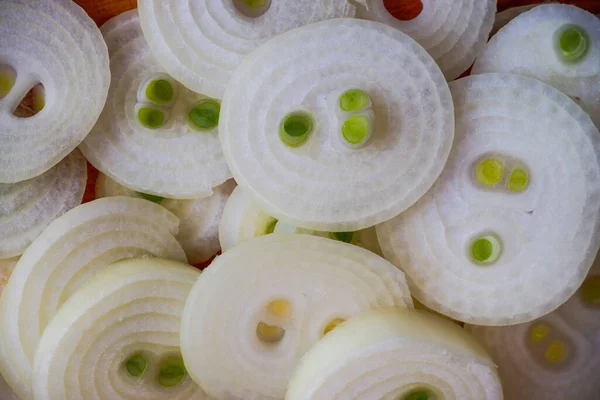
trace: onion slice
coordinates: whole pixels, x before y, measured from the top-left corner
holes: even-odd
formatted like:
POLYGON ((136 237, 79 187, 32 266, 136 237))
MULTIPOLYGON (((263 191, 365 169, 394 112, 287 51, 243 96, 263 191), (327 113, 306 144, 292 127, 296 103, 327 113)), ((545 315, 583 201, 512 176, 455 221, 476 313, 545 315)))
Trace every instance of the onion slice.
POLYGON ((179 349, 179 322, 186 298, 199 273, 197 269, 177 262, 159 259, 137 259, 118 262, 106 267, 77 291, 60 309, 43 334, 36 354, 33 378, 33 391, 36 400, 83 399, 180 400, 203 400, 207 398, 200 388, 186 375, 179 349))
POLYGON ((573 294, 586 276, 600 244, 600 135, 587 114, 566 95, 537 80, 510 74, 485 74, 468 77, 451 83, 456 113, 456 138, 451 155, 442 175, 430 192, 407 212, 377 227, 377 234, 385 257, 407 274, 413 296, 430 308, 458 320, 480 325, 510 325, 533 320, 557 308, 573 294))
POLYGON ((235 186, 235 181, 229 180, 215 188, 213 194, 206 198, 185 200, 167 199, 151 196, 134 191, 123 186, 103 174, 99 174, 96 181, 95 192, 96 198, 116 196, 125 196, 150 199, 169 210, 180 219, 179 233, 175 236, 182 246, 190 263, 199 264, 208 260, 218 253, 221 248, 219 241, 219 226, 226 203, 235 186))
POLYGON ((102 26, 101 30, 108 45, 111 63, 112 82, 107 103, 97 123, 80 147, 85 156, 97 169, 121 184, 136 191, 163 197, 185 199, 211 196, 213 189, 231 177, 220 146, 216 128, 209 122, 218 118, 218 103, 185 89, 165 73, 152 56, 141 31, 137 10, 132 10, 115 17, 102 26), (194 111, 201 102, 209 102, 216 107, 208 116, 194 111), (207 128, 199 128, 192 120, 192 115, 198 123, 207 128))
POLYGON ((483 348, 461 328, 446 320, 423 311, 397 309, 375 311, 350 319, 320 341, 303 357, 292 378, 285 399, 294 400, 397 399, 401 400, 426 399, 467 400, 503 400, 501 384, 495 366, 483 348))
POLYGON ((600 376, 600 319, 598 315, 600 311, 600 256, 595 262, 582 286, 571 299, 555 311, 537 320, 528 323, 504 327, 466 326, 489 351, 498 366, 507 399, 534 399, 557 400, 572 399, 593 400, 598 398, 598 376, 600 376))
POLYGON ((0 95, 0 183, 14 183, 40 175, 55 165, 72 151, 86 136, 96 121, 106 100, 110 79, 107 50, 106 45, 95 23, 80 7, 70 0, 55 0, 50 3, 40 0, 8 0, 0 2, 0 48, 2 52, 0 59, 0 86, 7 88, 0 95), (42 83, 45 92, 44 101, 36 107, 41 109, 37 114, 26 119, 12 115, 19 103, 35 85, 42 83))
POLYGON ((234 75, 223 100, 219 133, 223 150, 236 181, 247 190, 270 215, 301 228, 336 232, 355 231, 369 227, 397 215, 418 200, 431 186, 440 173, 450 151, 454 129, 453 105, 444 77, 433 60, 424 49, 402 32, 379 23, 355 19, 335 19, 299 28, 276 37, 248 56, 234 75))
POLYGON ((80 285, 91 278, 104 266, 121 259, 151 255, 186 262, 185 253, 173 235, 177 233, 179 221, 171 212, 149 201, 124 197, 114 197, 96 200, 76 207, 48 225, 27 249, 17 264, 0 300, 0 372, 15 391, 23 400, 31 399, 31 372, 34 354, 44 329, 60 307, 80 285))
POLYGON ((514 19, 492 38, 473 66, 473 74, 496 72, 505 72, 516 73, 538 79, 560 90, 576 100, 600 128, 600 42, 600 20, 594 15, 575 6, 562 4, 549 4, 538 6, 514 19))
POLYGON ((378 255, 382 255, 374 227, 354 232, 325 232, 299 228, 278 220, 262 210, 247 191, 240 187, 236 187, 231 194, 224 208, 219 227, 219 237, 221 249, 225 251, 237 244, 254 238, 275 232, 306 234, 331 238, 360 246, 378 255))
POLYGON ((358 7, 358 17, 384 23, 402 31, 409 35, 423 46, 437 62, 449 82, 456 79, 471 66, 475 59, 485 46, 494 22, 496 10, 496 0, 423 0, 423 9, 417 17, 411 20, 405 21, 396 18, 386 9, 384 0, 365 0, 366 6, 358 7))
POLYGON ((155 57, 172 76, 193 91, 220 99, 233 74, 245 56, 269 39, 291 29, 326 19, 355 16, 355 6, 346 0, 332 0, 324 1, 302 0, 250 1, 238 0, 207 0, 176 2, 165 0, 140 0, 138 4, 144 35, 155 57), (248 5, 243 3, 256 3, 248 5))
POLYGON ((239 244, 216 259, 203 273, 190 293, 182 316, 181 345, 183 356, 190 375, 210 395, 216 398, 280 399, 284 396, 287 384, 295 366, 305 352, 325 334, 345 319, 378 307, 412 307, 412 301, 402 273, 379 256, 358 247, 310 235, 284 234, 273 234, 239 244), (214 300, 219 298, 219 307, 214 307, 214 300))
POLYGON ((28 180, 12 184, 0 184, 0 259, 13 257, 21 255, 30 244, 50 222, 81 203, 86 186, 87 176, 87 166, 85 158, 79 151, 75 150, 59 163, 41 175, 28 180))

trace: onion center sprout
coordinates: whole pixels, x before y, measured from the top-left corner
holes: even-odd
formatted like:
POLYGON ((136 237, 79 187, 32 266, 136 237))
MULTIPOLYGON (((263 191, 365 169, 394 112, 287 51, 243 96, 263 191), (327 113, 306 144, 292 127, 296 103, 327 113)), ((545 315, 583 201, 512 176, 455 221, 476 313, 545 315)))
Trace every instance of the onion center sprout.
POLYGON ((308 138, 308 136, 312 129, 312 123, 309 117, 305 115, 296 113, 292 113, 283 119, 280 129, 280 139, 287 145, 291 147, 296 147, 302 145, 308 138))
POLYGON ((339 103, 340 107, 343 111, 354 111, 359 110, 366 107, 370 101, 369 96, 363 91, 359 89, 352 89, 343 93, 340 97, 339 103))
POLYGON ((587 34, 585 30, 579 26, 569 25, 561 28, 558 33, 556 39, 559 50, 559 55, 563 60, 573 62, 582 60, 588 52, 588 44, 589 42, 587 34))
POLYGON ((150 82, 147 87, 145 93, 147 98, 151 101, 156 103, 161 104, 169 103, 174 97, 174 91, 173 87, 170 82, 164 79, 158 79, 150 82))
POLYGON ((425 389, 419 389, 410 393, 404 397, 401 397, 397 400, 435 400, 436 396, 430 391, 425 389))
POLYGON ((160 110, 154 108, 146 107, 141 107, 138 111, 138 119, 141 124, 147 128, 152 129, 157 129, 161 127, 164 123, 166 118, 164 113, 160 110))
POLYGON ((159 371, 158 381, 161 386, 168 387, 173 387, 178 385, 183 382, 187 374, 182 358, 178 357, 170 357, 162 360, 159 371))
POLYGON ((194 106, 188 113, 189 121, 193 128, 203 130, 207 130, 215 128, 218 125, 220 113, 220 104, 213 100, 203 100, 194 106))
POLYGON ((504 167, 502 162, 498 159, 490 158, 491 159, 486 159, 477 164, 475 171, 475 176, 478 183, 484 186, 492 187, 498 184, 501 180, 503 176, 504 167))
POLYGON ((133 377, 139 377, 143 375, 147 369, 148 363, 147 358, 140 354, 134 354, 124 361, 124 366, 128 374, 133 377))
POLYGON ((501 248, 500 241, 493 235, 487 235, 485 236, 479 237, 473 240, 470 247, 470 253, 474 261, 478 262, 476 263, 489 264, 495 262, 500 256, 501 252, 501 248))

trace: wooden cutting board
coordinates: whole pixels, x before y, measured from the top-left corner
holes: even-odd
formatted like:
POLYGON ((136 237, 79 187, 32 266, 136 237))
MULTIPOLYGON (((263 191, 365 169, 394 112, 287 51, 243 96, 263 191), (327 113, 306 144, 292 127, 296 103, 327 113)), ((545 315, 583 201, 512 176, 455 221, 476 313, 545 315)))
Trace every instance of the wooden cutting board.
MULTIPOLYGON (((99 26, 114 16, 119 14, 124 11, 137 7, 137 0, 75 0, 75 2, 82 6, 95 21, 99 26)), ((402 19, 410 19, 415 17, 418 13, 421 7, 420 0, 385 0, 385 4, 392 14, 402 19)), ((561 3, 575 4, 594 13, 600 13, 600 0, 562 0, 561 3)), ((498 9, 501 10, 511 7, 522 5, 544 2, 546 0, 498 0, 498 9)))

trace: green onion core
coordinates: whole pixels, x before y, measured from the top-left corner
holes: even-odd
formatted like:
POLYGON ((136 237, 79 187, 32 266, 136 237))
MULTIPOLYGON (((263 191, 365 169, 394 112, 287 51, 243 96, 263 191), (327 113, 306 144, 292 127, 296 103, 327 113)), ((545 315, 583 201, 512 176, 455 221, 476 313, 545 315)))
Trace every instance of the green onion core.
POLYGON ((308 138, 308 136, 312 128, 312 122, 306 115, 293 114, 286 117, 283 121, 280 130, 280 138, 287 146, 295 147, 304 143, 308 138))
POLYGON ((220 104, 213 100, 203 100, 197 104, 190 110, 188 115, 191 123, 195 128, 203 130, 213 129, 218 125, 220 113, 220 104))
POLYGON ((137 354, 130 357, 125 361, 124 365, 127 372, 130 376, 135 377, 140 377, 147 369, 147 365, 148 363, 146 358, 143 355, 137 354))
POLYGON ((146 97, 151 101, 160 104, 168 103, 173 99, 174 95, 174 90, 170 82, 166 80, 162 79, 152 81, 147 87, 146 90, 146 97))
POLYGON ((363 108, 367 105, 369 100, 369 96, 363 91, 359 89, 353 89, 345 92, 340 96, 339 104, 341 109, 344 111, 353 111, 358 110, 363 108))
POLYGON ((182 358, 171 357, 166 359, 162 361, 160 366, 158 380, 160 385, 166 387, 171 387, 175 386, 179 384, 185 379, 186 375, 186 370, 182 358))
POLYGON ((567 61, 579 61, 587 54, 588 48, 588 38, 584 29, 577 26, 570 26, 563 29, 558 36, 558 46, 560 50, 560 54, 563 59, 567 61))

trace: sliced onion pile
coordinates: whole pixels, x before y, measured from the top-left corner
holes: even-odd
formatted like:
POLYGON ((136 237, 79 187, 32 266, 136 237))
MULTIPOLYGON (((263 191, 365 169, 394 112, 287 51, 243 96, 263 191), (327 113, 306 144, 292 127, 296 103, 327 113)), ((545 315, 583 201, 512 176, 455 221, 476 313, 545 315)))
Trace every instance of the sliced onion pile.
POLYGON ((155 57, 166 69, 169 74, 193 91, 217 98, 221 98, 234 72, 241 63, 244 57, 270 38, 294 28, 326 19, 355 16, 355 6, 346 0, 331 0, 325 1, 303 0, 207 0, 174 2, 167 0, 139 0, 138 5, 144 34, 155 57))
POLYGON ((0 84, 4 89, 0 95, 0 183, 13 183, 32 178, 48 170, 71 152, 86 136, 98 118, 106 99, 110 78, 106 45, 96 25, 79 6, 69 0, 57 0, 50 2, 39 0, 5 0, 0 3, 0 84), (29 118, 16 117, 13 113, 19 103, 31 89, 39 83, 43 85, 45 93, 36 106, 37 114, 29 118))
POLYGON ((207 261, 216 254, 221 248, 219 241, 219 226, 226 203, 235 186, 235 181, 229 180, 215 188, 213 194, 207 198, 184 200, 166 199, 137 192, 123 186, 101 173, 96 181, 95 192, 97 198, 116 196, 125 196, 149 199, 166 208, 180 219, 179 233, 175 236, 185 250, 189 263, 197 264, 207 261))
POLYGON ((450 322, 422 311, 396 309, 392 311, 376 311, 351 319, 338 327, 312 348, 303 358, 295 372, 286 395, 286 400, 341 400, 352 399, 361 400, 384 399, 419 400, 439 399, 452 400, 503 400, 502 390, 495 366, 481 346, 461 328, 450 322))
POLYGON ((290 224, 303 228, 335 232, 360 230, 391 218, 406 209, 428 190, 440 173, 450 151, 454 128, 452 101, 443 75, 431 57, 414 41, 402 32, 382 24, 363 20, 337 19, 313 24, 278 36, 249 55, 236 71, 223 100, 219 134, 229 166, 238 184, 248 190, 269 214, 290 224))
POLYGON ((271 233, 289 233, 308 234, 325 237, 357 245, 382 256, 374 227, 369 228, 355 232, 325 232, 299 228, 278 220, 262 210, 247 191, 240 187, 235 187, 224 208, 218 231, 221 249, 225 251, 238 243, 271 233))
POLYGON ((273 234, 239 244, 219 257, 206 269, 192 289, 183 313, 181 331, 181 348, 189 374, 210 395, 218 399, 232 398, 255 399, 281 399, 285 394, 287 383, 300 357, 324 335, 345 319, 374 308, 393 307, 413 307, 403 274, 385 260, 359 247, 309 235, 285 234, 273 234), (215 308, 214 299, 220 303, 215 308))
POLYGON ((544 81, 572 97, 590 114, 596 125, 600 127, 600 20, 595 15, 574 6, 561 4, 548 4, 536 7, 514 19, 494 36, 478 58, 473 68, 473 73, 477 74, 491 72, 510 72, 528 76, 544 81))
POLYGON ((458 320, 481 325, 509 325, 533 320, 557 308, 575 292, 588 272, 600 244, 600 135, 588 115, 567 96, 538 80, 507 74, 484 74, 461 79, 451 84, 456 112, 456 138, 449 161, 436 185, 410 210, 376 228, 384 256, 407 274, 412 295, 428 307, 458 320))
POLYGON ((63 305, 42 336, 35 358, 35 367, 33 375, 33 391, 36 400, 92 399, 173 400, 203 400, 208 398, 202 391, 186 374, 179 348, 179 322, 186 298, 199 274, 198 270, 180 263, 158 259, 139 259, 119 262, 105 268, 83 286, 63 305))
POLYGON ((46 172, 32 179, 12 184, 0 184, 0 259, 13 257, 21 255, 25 250, 47 225, 67 211, 80 204, 86 187, 87 173, 86 161, 79 151, 75 150, 63 160, 46 172))
POLYGON ((504 384, 505 399, 529 399, 562 400, 566 399, 593 400, 598 399, 598 378, 600 371, 600 256, 596 261, 582 286, 571 299, 554 312, 529 323, 503 327, 488 327, 472 326, 468 328, 489 350, 499 368, 499 372, 504 384))
POLYGON ((428 51, 438 64, 446 77, 449 81, 457 78, 470 67, 477 56, 484 48, 493 25, 496 11, 496 0, 435 0, 423 1, 423 8, 420 14, 414 19, 405 21, 395 18, 386 8, 384 0, 364 0, 365 6, 358 8, 358 17, 384 23, 400 30, 411 36, 428 51))
POLYGON ((98 200, 76 207, 51 223, 30 245, 17 264, 0 300, 0 372, 15 391, 24 400, 31 399, 30 383, 33 358, 42 332, 61 306, 81 285, 92 277, 103 267, 120 259, 147 256, 154 256, 186 262, 185 253, 175 238, 179 222, 175 216, 164 208, 146 200, 123 197, 112 197, 98 200))
MULTIPOLYGON (((217 110, 213 110, 212 116, 218 120, 218 103, 188 90, 169 77, 153 58, 142 34, 137 13, 133 10, 119 15, 103 25, 101 29, 109 49, 111 64, 112 82, 107 103, 96 125, 80 147, 87 159, 98 169, 112 179, 136 191, 171 198, 190 198, 207 197, 212 194, 213 188, 221 184, 231 177, 220 147, 216 127, 192 129, 190 115, 198 104, 207 102, 216 104, 217 110), (149 87, 157 82, 161 84, 149 87)), ((209 121, 201 118, 197 122, 209 126, 209 121)))

